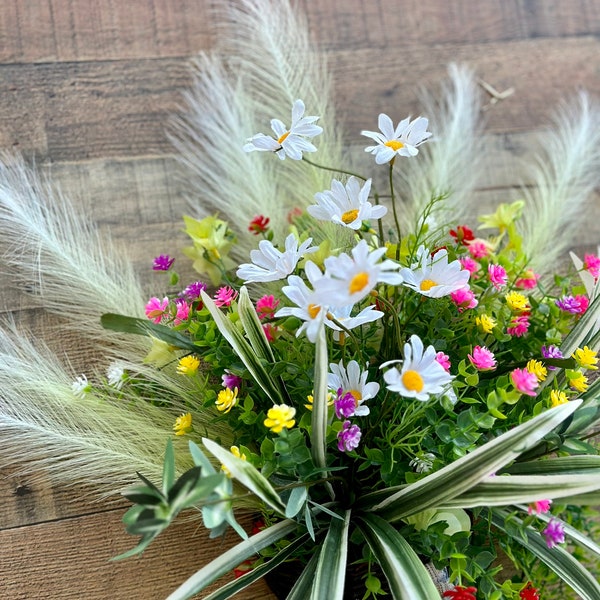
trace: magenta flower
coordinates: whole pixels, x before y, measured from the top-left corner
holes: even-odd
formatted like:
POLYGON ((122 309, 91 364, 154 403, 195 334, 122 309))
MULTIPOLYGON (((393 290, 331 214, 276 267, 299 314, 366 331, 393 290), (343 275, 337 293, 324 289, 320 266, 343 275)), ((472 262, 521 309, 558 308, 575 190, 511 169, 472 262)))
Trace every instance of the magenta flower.
POLYGON ((343 429, 338 434, 338 449, 342 452, 347 452, 355 449, 359 445, 362 434, 360 428, 356 425, 352 425, 350 421, 346 420, 343 424, 343 429))
POLYGON ((478 301, 475 296, 468 286, 451 292, 450 296, 452 301, 458 308, 460 312, 464 311, 464 310, 473 308, 478 305, 478 301))
POLYGON ((466 257, 458 259, 464 269, 469 271, 472 275, 478 271, 480 267, 479 263, 470 257, 466 257))
POLYGON ((175 260, 175 258, 172 258, 168 255, 160 255, 155 257, 153 261, 153 270, 158 271, 168 271, 171 267, 175 260))
POLYGON ((344 419, 352 416, 355 414, 356 406, 356 401, 352 393, 350 392, 344 394, 343 389, 339 388, 337 391, 337 397, 334 402, 334 408, 337 418, 344 419))
POLYGON ((587 296, 581 295, 575 296, 567 295, 555 301, 556 305, 563 311, 573 314, 583 314, 587 310, 589 303, 587 296))
POLYGON ((221 307, 228 307, 234 302, 238 295, 238 292, 229 286, 225 286, 218 289, 214 297, 215 302, 216 306, 221 307))
POLYGON ((536 287, 538 280, 540 276, 530 269, 527 269, 524 273, 522 277, 518 278, 515 282, 515 286, 520 289, 532 289, 536 287))
POLYGON ((493 370, 497 367, 497 362, 492 352, 485 347, 474 346, 472 354, 467 355, 470 361, 476 369, 483 371, 493 370))
POLYGON ((506 272, 505 268, 500 265, 490 264, 488 267, 488 276, 490 281, 494 286, 498 290, 505 286, 508 280, 508 276, 506 272))
POLYGON ((565 535, 564 528, 561 522, 555 519, 551 519, 544 530, 543 529, 542 535, 545 537, 548 548, 553 548, 555 545, 560 544, 565 542, 565 535))
POLYGON ((487 246, 483 241, 479 240, 475 240, 469 243, 468 250, 471 255, 474 259, 484 258, 489 255, 489 250, 487 246))
POLYGON ((584 263, 583 268, 586 270, 597 280, 600 276, 600 257, 592 254, 584 254, 584 263))
POLYGON ((206 290, 207 286, 206 284, 200 281, 197 281, 190 284, 184 289, 182 293, 189 301, 193 301, 198 300, 201 296, 202 291, 206 290))
MULTIPOLYGON (((544 345, 541 349, 541 353, 544 358, 553 358, 560 359, 565 358, 559 348, 554 345, 551 345, 547 347, 544 345)), ((556 367, 547 365, 548 370, 555 370, 556 367)))
POLYGON ((279 304, 279 300, 275 299, 273 295, 266 295, 256 301, 256 308, 258 315, 261 320, 266 319, 272 319, 277 308, 279 304))
POLYGON ((271 323, 263 324, 263 330, 268 342, 270 343, 277 339, 281 329, 271 323))
POLYGON ((540 500, 529 504, 528 509, 528 514, 538 514, 536 515, 543 514, 549 512, 552 501, 550 500, 540 500))
POLYGON ((241 390, 242 382, 242 378, 232 373, 226 369, 224 373, 221 377, 223 387, 233 390, 236 388, 241 390))
POLYGON ((145 313, 147 318, 151 320, 156 324, 160 323, 162 319, 165 315, 167 313, 169 302, 168 298, 166 297, 161 300, 156 297, 152 297, 148 302, 145 307, 145 313))
POLYGON ((184 300, 179 298, 174 302, 176 302, 177 310, 176 315, 174 321, 175 325, 179 325, 182 322, 187 320, 189 316, 190 310, 190 306, 184 300))
POLYGON ((530 324, 528 315, 524 314, 513 317, 507 329, 507 333, 512 336, 521 337, 527 333, 530 324))
POLYGON ((535 389, 539 386, 538 378, 535 374, 530 372, 526 368, 521 369, 517 368, 512 371, 510 375, 511 380, 516 390, 523 394, 534 396, 536 395, 535 389))
POLYGON ((445 354, 446 353, 439 351, 441 352, 437 352, 435 360, 444 368, 446 372, 449 372, 450 370, 451 365, 450 361, 449 356, 445 354))

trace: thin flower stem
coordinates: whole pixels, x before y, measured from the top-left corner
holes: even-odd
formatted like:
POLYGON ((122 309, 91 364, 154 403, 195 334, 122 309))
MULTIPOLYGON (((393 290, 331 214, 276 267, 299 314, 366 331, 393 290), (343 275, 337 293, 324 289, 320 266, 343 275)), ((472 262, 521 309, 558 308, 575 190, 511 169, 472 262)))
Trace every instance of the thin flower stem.
POLYGON ((360 356, 360 345, 358 340, 354 334, 333 316, 330 312, 327 316, 328 320, 329 319, 342 330, 345 334, 349 336, 353 343, 357 356, 360 356))
POLYGON ((302 160, 314 167, 333 172, 341 173, 357 177, 363 181, 367 181, 367 178, 354 172, 338 168, 321 165, 314 162, 310 160, 303 156, 302 160))
POLYGON ((387 300, 381 295, 377 294, 376 299, 388 308, 391 315, 394 323, 394 327, 396 335, 396 341, 399 349, 402 345, 402 338, 400 330, 400 323, 399 318, 394 305, 387 300))
POLYGON ((398 238, 396 250, 396 260, 398 260, 400 255, 401 237, 401 231, 397 212, 396 201, 393 182, 393 168, 394 162, 391 160, 389 170, 389 183, 391 199, 394 220, 398 238))
MULTIPOLYGON (((381 218, 379 219, 378 220, 378 228, 380 244, 384 244, 384 240, 383 223, 381 218)), ((375 203, 378 207, 380 205, 379 198, 381 197, 375 191, 374 194, 375 203)))

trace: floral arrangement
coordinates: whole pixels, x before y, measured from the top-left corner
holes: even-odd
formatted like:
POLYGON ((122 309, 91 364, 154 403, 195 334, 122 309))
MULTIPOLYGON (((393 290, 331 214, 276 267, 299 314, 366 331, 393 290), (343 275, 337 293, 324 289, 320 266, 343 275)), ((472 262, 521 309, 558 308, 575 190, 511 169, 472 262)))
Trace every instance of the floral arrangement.
POLYGON ((234 77, 216 57, 201 57, 188 112, 177 121, 174 143, 204 191, 203 216, 183 218, 192 245, 183 250, 202 277, 183 282, 172 255, 156 255, 151 268, 164 278, 161 292, 145 298, 129 265, 74 214, 72 207, 18 160, 6 158, 0 172, 1 219, 27 241, 10 259, 24 277, 36 272, 46 306, 64 311, 66 281, 76 289, 69 318, 113 358, 104 374, 71 376, 48 351, 9 328, 1 334, 3 398, 0 417, 7 434, 0 442, 6 464, 17 462, 17 449, 27 442, 29 470, 45 470, 60 481, 67 462, 70 481, 96 482, 106 495, 131 485, 136 472, 141 482, 122 493, 134 504, 123 518, 128 531, 142 539, 124 558, 140 553, 185 509, 198 509, 212 539, 232 528, 241 540, 182 584, 168 599, 190 599, 225 575, 236 573, 204 598, 228 598, 278 569, 295 573, 283 597, 293 599, 375 598, 476 600, 566 598, 571 591, 588 600, 600 599, 600 586, 589 565, 600 559, 600 548, 594 540, 600 485, 600 459, 594 437, 600 417, 598 367, 600 257, 590 252, 560 274, 552 271, 568 239, 557 244, 558 210, 570 196, 575 215, 596 183, 599 114, 584 95, 559 121, 553 147, 566 148, 567 157, 539 160, 536 190, 476 218, 467 210, 479 146, 475 137, 478 102, 472 73, 454 67, 443 104, 428 103, 441 122, 439 131, 422 116, 395 121, 380 113, 377 131, 361 131, 367 144, 361 157, 343 156, 320 65, 285 81, 286 101, 272 104, 283 57, 289 62, 309 47, 303 26, 287 3, 246 0, 228 16, 238 35, 224 53, 237 68, 249 45, 268 54, 234 77), (236 521, 236 510, 253 511, 258 517, 250 535, 236 521), (224 197, 235 198, 235 223, 215 211, 224 197), (215 145, 216 131, 239 131, 240 144, 215 145), (266 123, 270 117, 272 134, 256 133, 240 123, 266 123), (213 102, 214 113, 208 116, 202 106, 228 96, 232 105, 213 102), (102 319, 90 324, 90 306, 102 319))

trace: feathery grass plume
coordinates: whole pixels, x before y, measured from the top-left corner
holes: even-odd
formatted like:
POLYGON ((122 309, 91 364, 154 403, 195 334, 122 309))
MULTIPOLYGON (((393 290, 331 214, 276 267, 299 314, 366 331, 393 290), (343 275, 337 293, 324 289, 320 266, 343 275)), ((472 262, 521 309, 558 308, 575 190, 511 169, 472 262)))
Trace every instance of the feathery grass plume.
POLYGON ((473 192, 478 182, 482 165, 481 159, 483 143, 480 118, 481 96, 472 71, 467 66, 452 64, 448 67, 449 81, 444 84, 440 94, 434 95, 430 92, 424 92, 422 100, 423 115, 430 119, 429 130, 434 133, 431 142, 424 145, 417 160, 403 161, 400 170, 402 181, 398 188, 401 197, 406 203, 402 211, 403 227, 409 232, 433 196, 448 196, 433 206, 432 226, 457 222, 466 215, 475 211, 473 192))
MULTIPOLYGON (((178 413, 171 408, 158 407, 144 401, 131 402, 111 396, 109 390, 95 389, 78 397, 72 390, 72 379, 54 355, 38 340, 30 341, 22 334, 9 325, 10 329, 0 330, 0 387, 2 394, 0 401, 0 468, 18 465, 19 471, 35 477, 39 475, 61 484, 84 484, 98 486, 97 495, 104 496, 115 494, 134 481, 136 469, 151 478, 159 480, 166 442, 173 433, 173 422, 178 413)), ((189 468, 189 464, 179 464, 180 469, 189 468)))
POLYGON ((0 241, 8 247, 9 252, 5 259, 18 284, 26 291, 34 290, 44 308, 69 320, 82 335, 90 337, 106 346, 113 345, 120 355, 142 357, 148 349, 148 341, 140 336, 118 336, 100 326, 100 315, 106 312, 116 312, 143 317, 143 308, 146 300, 132 265, 92 223, 79 215, 67 198, 51 185, 50 181, 30 168, 20 156, 6 153, 0 155, 0 241))
MULTIPOLYGON (((276 118, 289 123, 293 102, 299 98, 305 102, 307 114, 319 116, 325 132, 315 140, 319 149, 314 162, 337 168, 342 164, 341 134, 335 124, 335 116, 324 59, 311 47, 306 22, 291 6, 289 0, 242 0, 216 7, 217 43, 211 54, 201 54, 193 64, 193 86, 184 96, 185 105, 180 115, 174 117, 171 138, 181 161, 189 171, 190 203, 196 217, 218 212, 235 218, 231 225, 238 235, 239 243, 233 252, 236 259, 245 261, 257 240, 246 230, 250 220, 258 214, 269 216, 276 242, 282 242, 289 228, 288 213, 295 208, 303 208, 312 203, 314 193, 329 188, 333 173, 310 166, 303 161, 284 160, 258 153, 247 154, 241 149, 247 139, 257 132, 268 132, 270 120, 276 118)), ((348 233, 318 222, 315 238, 338 238, 348 233)))
POLYGON ((540 140, 540 150, 532 165, 525 165, 527 172, 533 174, 533 184, 522 189, 526 204, 519 225, 520 231, 523 235, 523 250, 530 259, 534 268, 542 274, 548 272, 572 244, 585 213, 585 204, 600 182, 600 106, 588 97, 585 92, 581 92, 576 99, 562 106, 554 117, 554 127, 543 134, 540 140))

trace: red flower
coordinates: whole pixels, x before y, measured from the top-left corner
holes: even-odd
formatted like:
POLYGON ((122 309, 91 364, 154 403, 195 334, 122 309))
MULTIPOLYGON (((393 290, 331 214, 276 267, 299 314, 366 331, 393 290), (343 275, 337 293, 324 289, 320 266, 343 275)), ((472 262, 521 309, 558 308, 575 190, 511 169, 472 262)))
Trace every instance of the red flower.
POLYGON ((251 220, 248 229, 251 232, 255 235, 260 235, 258 234, 264 233, 268 230, 269 226, 270 219, 262 215, 258 215, 251 220))
POLYGON ((538 591, 532 586, 531 582, 528 582, 523 590, 519 593, 519 597, 523 600, 541 600, 538 591))
POLYGON ((470 586, 470 587, 457 586, 452 590, 444 591, 443 596, 445 598, 449 598, 452 600, 476 600, 476 596, 473 594, 476 594, 477 590, 475 587, 470 586))
POLYGON ((473 232, 468 226, 464 225, 460 225, 456 227, 456 230, 450 230, 450 235, 455 239, 458 244, 467 245, 471 241, 475 239, 473 232))
POLYGON ((251 570, 252 570, 252 566, 254 561, 250 559, 247 559, 235 568, 233 570, 234 578, 236 579, 243 576, 251 570))

